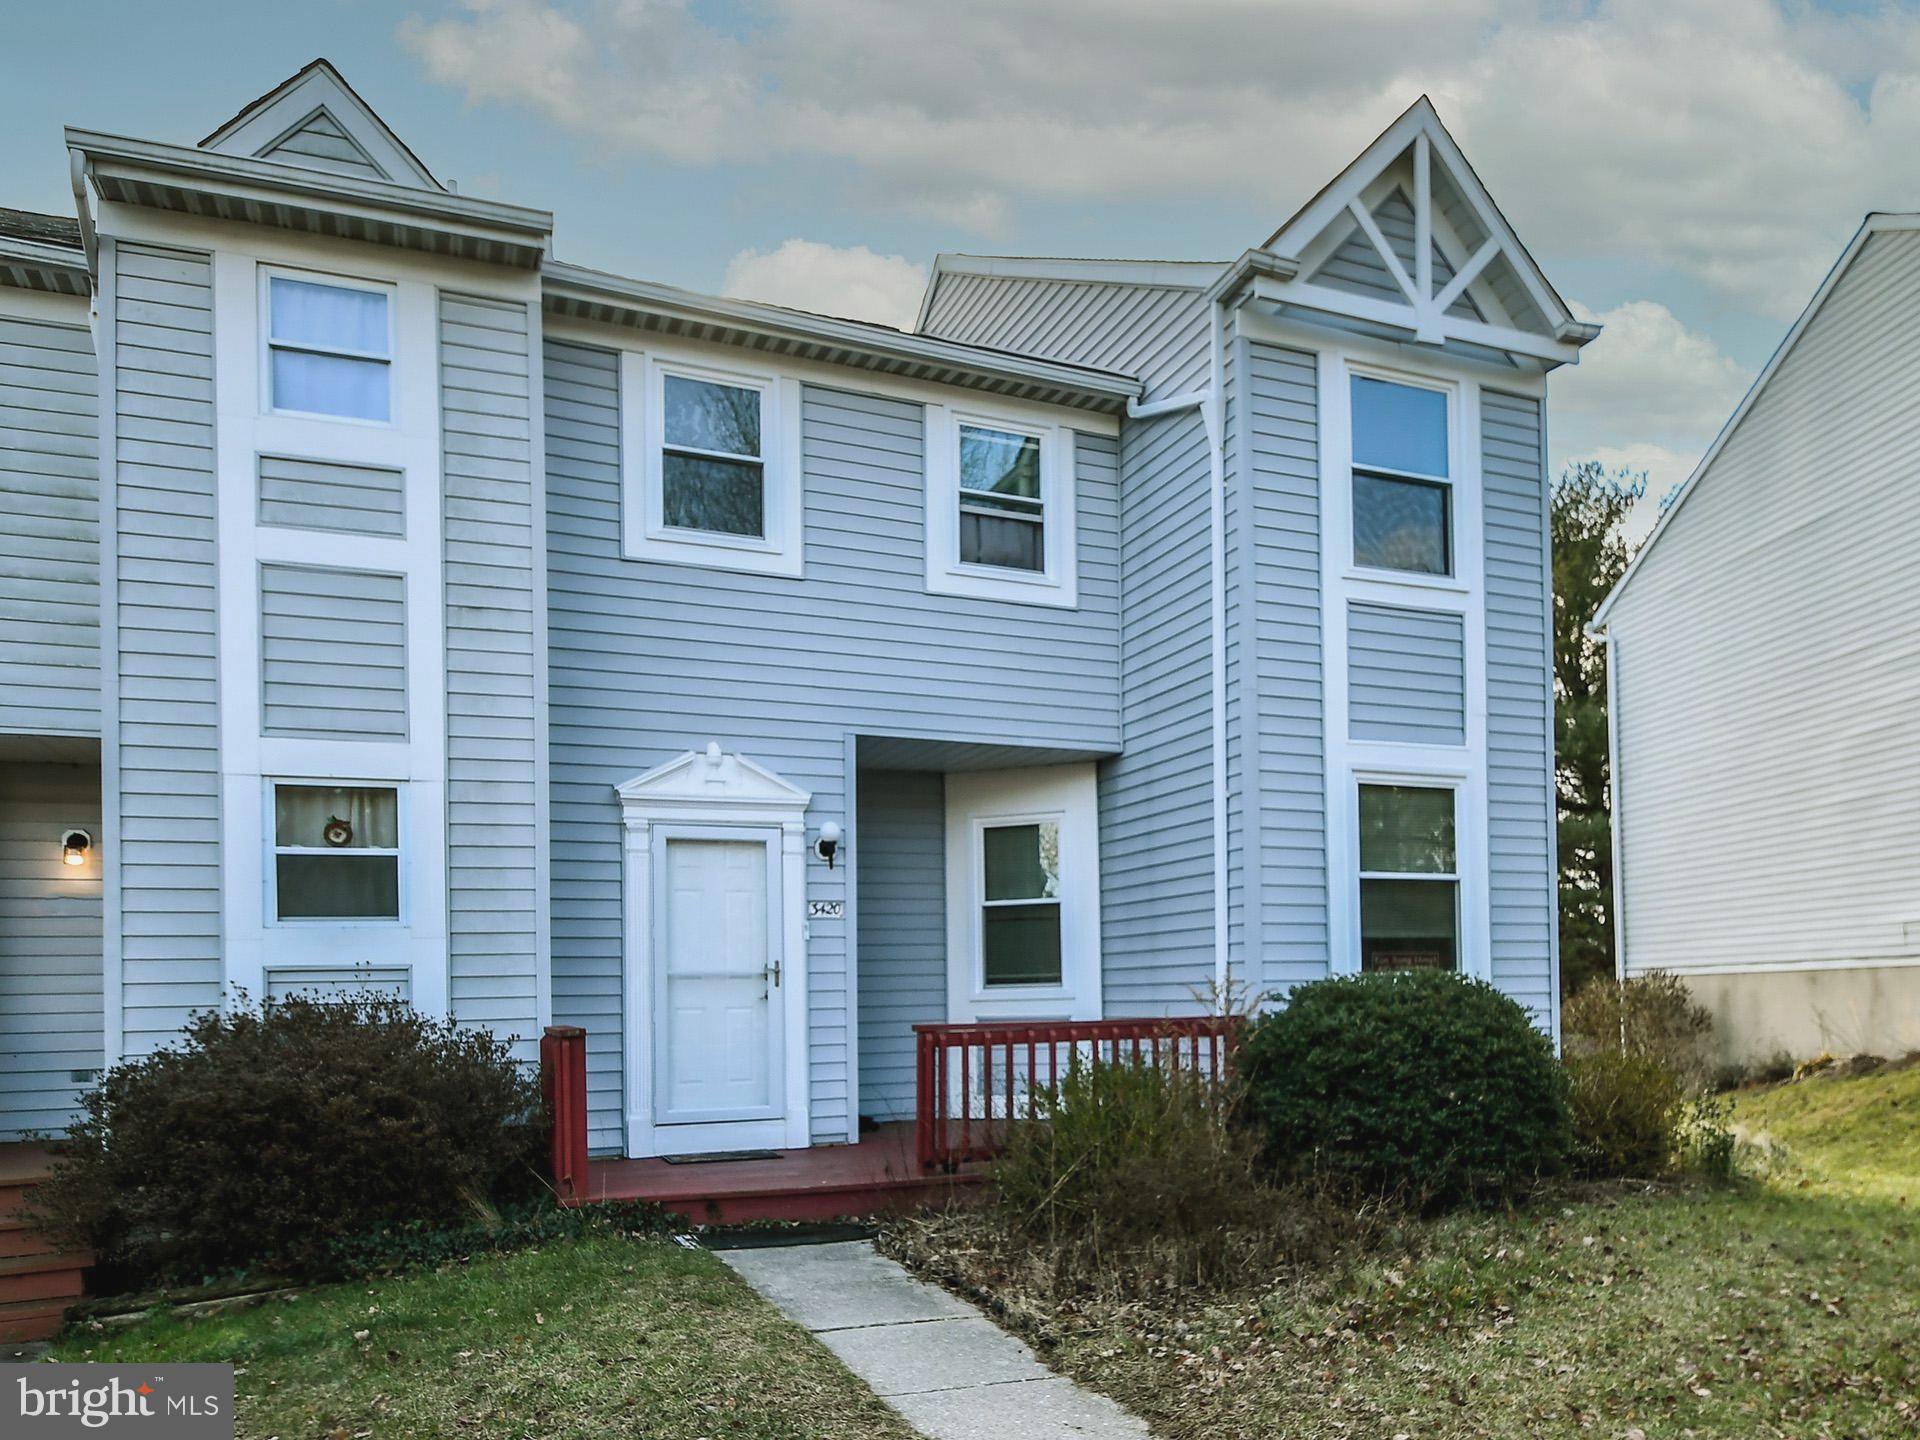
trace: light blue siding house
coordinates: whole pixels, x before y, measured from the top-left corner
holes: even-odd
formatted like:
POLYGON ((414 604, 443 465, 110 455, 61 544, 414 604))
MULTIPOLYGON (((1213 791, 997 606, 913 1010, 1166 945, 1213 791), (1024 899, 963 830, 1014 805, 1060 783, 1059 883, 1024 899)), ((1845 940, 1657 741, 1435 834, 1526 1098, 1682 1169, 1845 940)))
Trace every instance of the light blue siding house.
POLYGON ((833 319, 582 269, 553 257, 549 214, 449 192, 325 61, 313 63, 193 146, 70 130, 75 218, 0 213, 0 852, 0 1140, 61 1125, 100 1066, 166 1044, 195 1010, 250 996, 372 985, 531 1046, 549 1023, 586 1029, 593 1149, 629 1157, 836 1144, 915 1111, 914 1024, 1191 1014, 1229 982, 1272 997, 1319 975, 1437 965, 1483 976, 1556 1025, 1544 377, 1593 337, 1550 288, 1423 99, 1266 243, 1224 263, 939 257, 913 331, 833 319))

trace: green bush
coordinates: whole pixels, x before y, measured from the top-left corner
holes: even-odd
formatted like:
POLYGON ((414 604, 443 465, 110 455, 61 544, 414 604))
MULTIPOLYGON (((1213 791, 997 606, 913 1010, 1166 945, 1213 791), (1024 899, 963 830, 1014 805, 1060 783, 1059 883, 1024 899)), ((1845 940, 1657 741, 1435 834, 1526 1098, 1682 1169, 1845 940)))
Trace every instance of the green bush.
POLYGON ((1595 1176, 1649 1178, 1667 1172, 1674 1158, 1685 1096, 1680 1080, 1660 1061, 1643 1055, 1621 1055, 1618 1050, 1598 1049, 1586 1055, 1570 1055, 1567 1059, 1576 1156, 1584 1171, 1595 1176))
POLYGON ((1296 988, 1285 1007, 1253 1024, 1237 1057, 1252 1110, 1262 1128, 1270 1156, 1286 1171, 1324 1176, 1432 1204, 1511 1191, 1561 1167, 1571 1144, 1566 1079, 1547 1039, 1515 1002, 1483 983, 1440 970, 1338 977, 1296 988))
POLYGON ((36 1195, 42 1221, 95 1250, 119 1284, 192 1281, 251 1270, 313 1279, 335 1272, 334 1245, 391 1226, 456 1224, 533 1189, 544 1126, 537 1081, 496 1038, 425 1017, 389 997, 365 993, 332 1000, 299 997, 194 1017, 180 1045, 113 1067, 83 1099, 85 1113, 58 1148, 62 1161, 36 1195))
POLYGON ((1738 1141, 1732 1127, 1731 1106, 1723 1096, 1711 1095, 1688 1100, 1682 1107, 1676 1131, 1676 1147, 1678 1159, 1697 1174, 1713 1182, 1727 1182, 1735 1176, 1738 1141))
POLYGON ((1007 1220, 1020 1236, 1048 1247, 1060 1272, 1083 1273, 1125 1265, 1135 1269, 1150 1255, 1155 1268, 1179 1283, 1210 1281, 1224 1275, 1233 1262, 1236 1230, 1273 1218, 1270 1194, 1259 1176, 1257 1139, 1240 1121, 1234 1088, 1139 1061, 1078 1065, 1050 1092, 1036 1096, 1036 1119, 1011 1127, 1006 1149, 994 1165, 993 1178, 1007 1220))
POLYGON ((1683 979, 1659 971, 1620 982, 1610 978, 1595 979, 1565 1002, 1562 1012, 1563 1047, 1570 1058, 1608 1051, 1655 1060, 1677 1078, 1687 1093, 1698 1096, 1712 1087, 1716 1074, 1712 1012, 1696 1002, 1683 979))

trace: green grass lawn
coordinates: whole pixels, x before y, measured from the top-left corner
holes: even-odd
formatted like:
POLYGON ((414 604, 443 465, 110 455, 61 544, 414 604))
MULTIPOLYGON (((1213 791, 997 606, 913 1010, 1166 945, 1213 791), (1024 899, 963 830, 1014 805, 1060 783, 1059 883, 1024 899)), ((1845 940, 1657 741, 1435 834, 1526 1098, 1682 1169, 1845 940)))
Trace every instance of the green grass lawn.
POLYGON ((1407 1223, 1352 1258, 1207 1303, 1148 1297, 1056 1303, 1004 1262, 961 1261, 959 1269, 1047 1349, 1056 1365, 1135 1409, 1171 1440, 1283 1440, 1287 1437, 1609 1437, 1914 1437, 1920 1429, 1920 1068, 1858 1080, 1826 1079, 1741 1099, 1736 1119, 1749 1135, 1768 1134, 1781 1148, 1763 1177, 1722 1189, 1688 1186, 1590 1191, 1520 1213, 1407 1223))
POLYGON ((712 1256, 660 1241, 591 1238, 402 1278, 324 1288, 301 1297, 198 1320, 153 1317, 128 1330, 69 1333, 50 1358, 69 1361, 232 1361, 238 1366, 239 1432, 253 1440, 386 1440, 390 1437, 552 1437, 710 1440, 907 1440, 913 1433, 805 1332, 783 1319, 712 1256))

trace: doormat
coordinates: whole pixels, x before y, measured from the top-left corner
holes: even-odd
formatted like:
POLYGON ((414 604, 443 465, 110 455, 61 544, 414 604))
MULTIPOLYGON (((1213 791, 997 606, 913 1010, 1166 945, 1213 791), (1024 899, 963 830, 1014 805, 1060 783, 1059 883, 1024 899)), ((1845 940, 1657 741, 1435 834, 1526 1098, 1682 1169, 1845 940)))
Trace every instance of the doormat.
POLYGON ((776 1159, 780 1158, 780 1152, 769 1150, 740 1150, 698 1154, 665 1155, 660 1158, 667 1163, 676 1165, 776 1159))

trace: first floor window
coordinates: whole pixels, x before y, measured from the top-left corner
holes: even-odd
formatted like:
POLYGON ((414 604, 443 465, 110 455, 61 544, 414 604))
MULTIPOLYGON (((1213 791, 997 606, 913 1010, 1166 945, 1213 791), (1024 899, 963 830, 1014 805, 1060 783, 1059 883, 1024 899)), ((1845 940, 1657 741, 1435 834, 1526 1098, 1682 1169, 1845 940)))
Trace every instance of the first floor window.
POLYGON ((400 913, 398 791, 391 787, 278 784, 274 787, 274 874, 277 918, 284 920, 398 920, 400 913))
POLYGON ((1365 971, 1459 968, 1459 884, 1456 837, 1455 793, 1451 788, 1397 784, 1361 784, 1358 791, 1361 968, 1365 971))
POLYGON ((985 987, 1062 984, 1060 823, 1050 820, 1029 823, 990 825, 982 830, 984 886, 981 921, 982 975, 985 987))
POLYGON ((1355 375, 1351 380, 1352 494, 1354 564, 1365 567, 1443 576, 1452 574, 1448 398, 1445 392, 1355 375))
POLYGON ((765 537, 765 466, 762 447, 763 393, 759 388, 727 384, 668 372, 662 378, 663 434, 661 482, 663 519, 666 527, 757 539, 765 537))
POLYGON ((1038 435, 1007 431, 963 422, 959 427, 959 559, 965 564, 1035 572, 1045 571, 1045 501, 1043 497, 1041 439, 1038 435))
POLYGON ((391 419, 391 375, 392 347, 389 292, 381 288, 339 284, 275 274, 268 277, 266 314, 269 406, 271 410, 380 422, 391 419))

